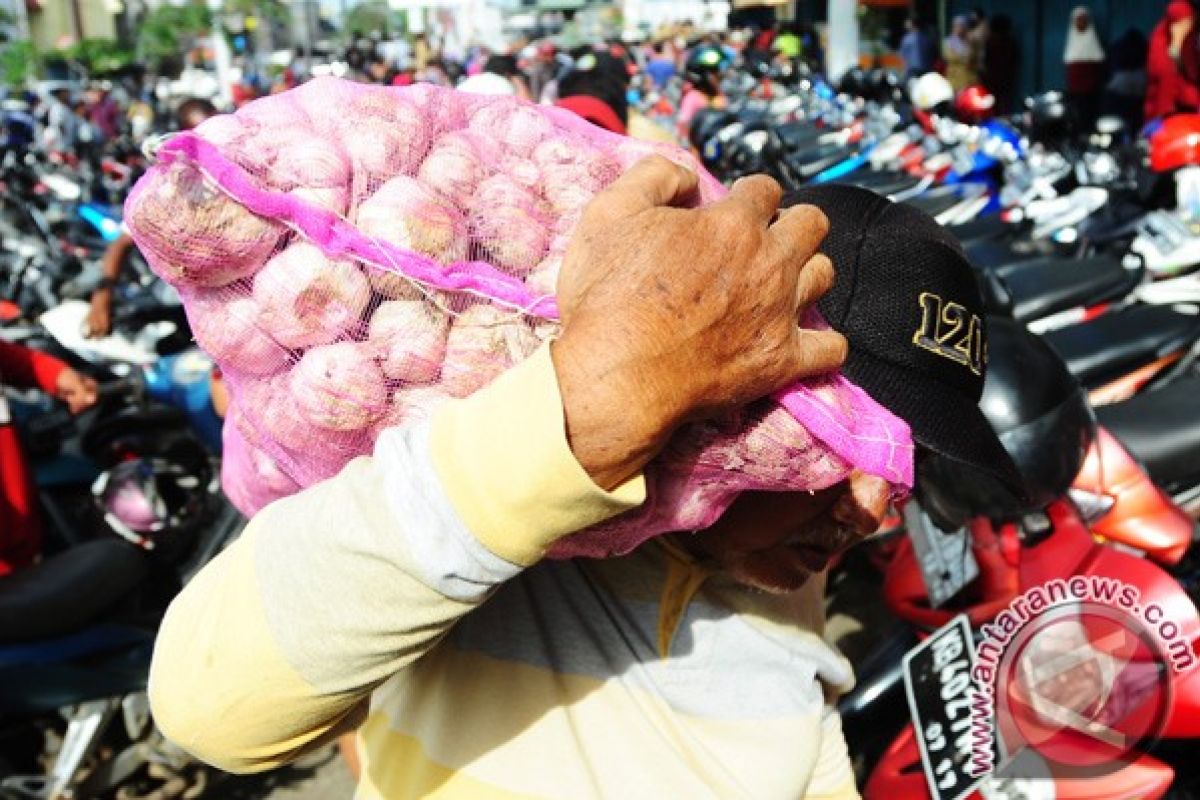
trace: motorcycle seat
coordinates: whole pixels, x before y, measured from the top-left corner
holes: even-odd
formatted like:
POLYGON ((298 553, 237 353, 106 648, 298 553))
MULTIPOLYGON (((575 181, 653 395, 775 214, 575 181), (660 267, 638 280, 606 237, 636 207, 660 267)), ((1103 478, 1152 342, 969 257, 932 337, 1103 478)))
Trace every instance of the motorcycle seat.
POLYGON ((791 154, 785 157, 785 162, 796 178, 802 181, 806 181, 832 166, 853 156, 856 152, 853 146, 837 144, 825 144, 797 153, 791 154))
POLYGON ((993 307, 1008 312, 1018 321, 1027 322, 1044 318, 1054 313, 1081 306, 1088 306, 1121 298, 1130 292, 1141 280, 1141 269, 1127 270, 1119 260, 1104 256, 1082 259, 1069 259, 1054 257, 1041 257, 1009 265, 995 272, 1007 295, 993 307))
POLYGON ((907 204, 931 216, 936 217, 963 201, 961 190, 958 186, 946 185, 933 188, 915 197, 902 201, 907 204))
POLYGON ((1110 243, 1116 240, 1135 235, 1140 222, 1146 215, 1146 209, 1140 203, 1114 191, 1110 191, 1109 202, 1081 222, 1078 227, 1080 236, 1096 244, 1110 243))
POLYGON ((1009 236, 1019 229, 1018 225, 1004 221, 997 213, 979 218, 963 223, 948 226, 948 230, 957 237, 964 247, 970 244, 988 242, 1009 236))
POLYGON ((920 182, 919 178, 903 173, 898 173, 891 171, 879 171, 877 172, 863 172, 841 179, 836 182, 868 189, 885 196, 899 193, 913 188, 920 182))
POLYGON ((145 689, 154 642, 154 631, 148 628, 104 623, 62 638, 16 646, 0 646, 0 715, 28 715, 49 713, 61 708, 101 698, 118 696, 145 689))
POLYGON ((121 460, 126 454, 122 448, 131 437, 139 437, 143 441, 162 442, 170 436, 186 428, 188 421, 186 413, 179 408, 162 404, 155 404, 148 407, 128 407, 104 416, 94 422, 81 438, 81 450, 99 464, 108 465, 121 460))
POLYGON ((147 556, 133 545, 113 537, 85 542, 54 555, 24 570, 0 578, 0 644, 61 636, 81 628, 109 609, 142 582, 147 570, 147 556))
POLYGON ((827 130, 816 127, 808 122, 794 122, 776 127, 776 133, 784 149, 788 152, 794 152, 810 148, 815 144, 822 135, 829 133, 827 130))
POLYGON ((1039 257, 1037 252, 1024 252, 1028 242, 1014 242, 1001 239, 965 242, 961 250, 967 254, 967 258, 977 270, 994 270, 999 266, 1006 266, 1039 257))
POLYGON ((1097 421, 1118 438, 1132 454, 1144 464, 1155 482, 1164 486, 1181 483, 1200 475, 1200 416, 1196 412, 1196 400, 1200 395, 1200 374, 1179 379, 1157 389, 1137 395, 1127 400, 1096 408, 1097 421))
POLYGON ((1047 241, 1033 241, 1021 239, 1013 240, 997 239, 999 240, 977 240, 964 244, 964 251, 972 265, 980 270, 988 271, 1006 269, 1014 265, 1040 257, 1054 255, 1055 247, 1047 241))
POLYGON ((1166 306, 1133 306, 1069 327, 1044 333, 1043 338, 1066 362, 1070 370, 1087 389, 1095 389, 1145 364, 1190 346, 1200 335, 1200 315, 1188 314, 1166 306))

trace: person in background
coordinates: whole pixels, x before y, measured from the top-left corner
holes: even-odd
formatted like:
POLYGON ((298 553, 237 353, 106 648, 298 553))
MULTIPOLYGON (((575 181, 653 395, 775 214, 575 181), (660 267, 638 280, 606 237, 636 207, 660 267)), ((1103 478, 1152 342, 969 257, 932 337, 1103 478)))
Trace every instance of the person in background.
POLYGON ((533 56, 529 64, 528 71, 529 86, 532 97, 541 98, 547 86, 555 80, 560 71, 555 45, 550 40, 543 40, 533 47, 533 56))
POLYGON ((272 81, 269 94, 274 95, 288 91, 298 85, 295 72, 290 66, 279 71, 272 81))
POLYGON ((606 53, 589 53, 579 57, 571 68, 557 82, 559 96, 554 105, 569 110, 594 124, 611 132, 643 140, 670 143, 675 142, 670 131, 648 119, 626 102, 629 79, 623 61, 606 53))
POLYGON ((958 15, 953 20, 950 33, 944 41, 942 56, 946 64, 946 77, 956 92, 978 82, 978 76, 973 65, 974 59, 969 37, 971 30, 969 18, 965 15, 958 15))
POLYGON ((36 141, 38 124, 31 103, 23 97, 10 97, 1 104, 3 122, 2 147, 17 153, 25 152, 32 147, 36 141))
POLYGON ((86 101, 81 98, 74 103, 72 110, 75 120, 76 131, 73 152, 82 160, 98 168, 103 143, 98 131, 90 120, 90 109, 86 101))
POLYGON ((677 117, 677 133, 682 141, 686 141, 692 119, 702 109, 712 107, 724 107, 725 100, 721 87, 721 78, 726 62, 723 52, 716 46, 705 44, 696 48, 687 59, 684 75, 688 87, 681 101, 677 117))
POLYGON ((304 46, 296 46, 294 50, 294 58, 290 68, 297 84, 303 83, 309 80, 312 76, 311 71, 312 61, 307 50, 304 46))
POLYGON ((775 57, 774 44, 777 38, 775 30, 771 29, 760 31, 749 29, 744 36, 740 57, 741 66, 750 75, 760 78, 768 73, 775 57))
POLYGON ((153 94, 144 90, 130 105, 127 112, 127 119, 131 135, 135 143, 141 143, 153 131, 155 114, 152 102, 153 94))
POLYGON ((1163 17, 1153 30, 1150 37, 1146 65, 1147 88, 1144 109, 1144 119, 1149 120, 1180 112, 1195 112, 1200 105, 1200 89, 1184 77, 1180 65, 1183 43, 1193 28, 1194 10, 1191 4, 1185 0, 1174 0, 1168 4, 1163 17))
POLYGON ((794 62, 802 58, 804 54, 804 45, 794 22, 783 27, 779 32, 772 43, 772 50, 785 58, 794 62))
POLYGON ((354 80, 360 80, 364 77, 367 65, 367 61, 368 55, 362 43, 358 41, 354 41, 349 44, 345 52, 343 57, 348 69, 347 78, 354 80))
MULTIPOLYGON (((42 528, 38 517, 36 495, 30 471, 16 431, 13 427, 6 398, 0 392, 0 578, 33 565, 42 553, 42 528)), ((38 388, 66 403, 72 414, 77 414, 92 406, 97 400, 97 383, 92 379, 82 375, 57 358, 25 347, 0 340, 0 374, 5 385, 26 388, 38 388)))
POLYGON ((1148 44, 1145 34, 1135 28, 1130 28, 1114 42, 1110 50, 1111 77, 1106 86, 1102 102, 1102 113, 1120 116, 1130 130, 1136 131, 1142 124, 1143 101, 1147 93, 1146 65, 1148 44))
POLYGON ((981 75, 984 68, 984 60, 988 41, 990 37, 990 25, 987 17, 977 5, 969 15, 969 24, 970 28, 967 39, 971 52, 971 67, 977 75, 981 75))
POLYGON ((476 46, 470 49, 464 63, 464 72, 466 76, 471 77, 484 73, 487 61, 491 54, 487 47, 480 46, 476 46))
POLYGON ((77 145, 80 119, 73 110, 70 91, 64 87, 52 91, 46 112, 46 119, 43 134, 43 147, 48 151, 74 152, 77 145))
POLYGON ((118 137, 121 132, 120 122, 121 118, 121 109, 112 93, 111 85, 106 82, 98 85, 95 98, 90 109, 90 121, 102 144, 118 137))
POLYGON ((433 55, 433 51, 429 43, 428 39, 424 33, 418 33, 414 38, 412 45, 412 67, 414 71, 418 73, 425 69, 429 63, 433 55))
POLYGON ((919 17, 913 15, 906 19, 906 32, 901 41, 899 51, 905 65, 904 77, 906 81, 924 74, 933 70, 936 57, 936 49, 935 38, 919 17))
POLYGON ((385 85, 391 85, 392 80, 398 71, 387 56, 383 52, 376 51, 369 60, 366 71, 370 82, 385 85))
POLYGON ((783 35, 784 31, 781 25, 764 28, 753 33, 749 43, 746 49, 764 52, 773 52, 775 49, 775 43, 778 37, 783 35))
MULTIPOLYGON (((134 245, 133 240, 128 231, 123 229, 119 237, 107 247, 102 260, 102 277, 90 299, 90 308, 87 320, 87 335, 92 338, 110 335, 112 328, 111 320, 113 301, 113 291, 119 283, 121 272, 134 245)), ((219 113, 210 101, 192 97, 182 103, 176 113, 179 130, 191 130, 210 117, 219 113)), ((185 321, 180 313, 177 322, 185 321)))
POLYGON ((1064 62, 1066 74, 1066 94, 1074 106, 1083 130, 1091 131, 1099 114, 1100 96, 1104 86, 1105 56, 1090 13, 1086 7, 1078 6, 1072 12, 1064 52, 1064 62))
POLYGON ((651 45, 651 56, 645 67, 645 71, 653 81, 655 88, 661 90, 665 89, 669 82, 677 73, 677 69, 674 59, 668 56, 663 42, 657 41, 651 45))
POLYGON ((1004 14, 997 14, 992 18, 985 52, 981 77, 984 86, 997 99, 994 111, 997 115, 1006 115, 1012 112, 1016 86, 1017 68, 1019 61, 1019 45, 1013 31, 1013 23, 1011 18, 1004 14))
POLYGON ((558 98, 555 105, 567 109, 601 128, 622 135, 627 135, 628 107, 626 100, 626 76, 620 61, 605 53, 588 52, 576 59, 574 66, 558 81, 558 98))
POLYGON ((525 100, 530 100, 528 86, 517 65, 516 59, 510 55, 493 55, 488 58, 481 72, 471 76, 458 85, 459 90, 475 94, 496 95, 513 95, 525 100))
POLYGON ((440 59, 436 58, 430 60, 424 69, 414 77, 417 82, 433 84, 445 88, 452 88, 453 84, 448 71, 447 64, 440 59))
MULTIPOLYGON (((802 44, 802 51, 804 59, 811 68, 818 71, 824 69, 824 47, 821 36, 817 30, 809 22, 798 22, 796 26, 797 32, 802 44)), ((936 40, 932 45, 936 51, 936 40)))

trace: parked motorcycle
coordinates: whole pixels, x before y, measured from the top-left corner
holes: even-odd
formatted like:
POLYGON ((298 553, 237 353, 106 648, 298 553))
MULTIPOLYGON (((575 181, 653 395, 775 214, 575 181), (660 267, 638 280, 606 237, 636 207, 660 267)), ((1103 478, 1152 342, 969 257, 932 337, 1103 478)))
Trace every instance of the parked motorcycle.
MULTIPOLYGON (((1082 575, 1118 579, 1137 588, 1143 603, 1155 602, 1168 609, 1191 647, 1200 636, 1200 616, 1177 579, 1147 558, 1097 542, 1086 518, 1066 493, 1094 439, 1092 418, 1083 393, 1047 347, 1009 321, 993 320, 989 325, 994 353, 982 406, 1020 468, 1030 496, 1022 503, 982 476, 964 473, 962 467, 929 460, 923 466, 918 497, 926 514, 948 526, 968 515, 970 552, 978 573, 948 602, 934 606, 917 547, 908 539, 901 540, 886 571, 883 593, 891 609, 923 636, 964 612, 974 626, 989 622, 1023 592, 1050 580, 1082 575)), ((1115 504, 1091 507, 1098 520, 1108 516, 1108 541, 1116 541, 1113 531, 1123 531, 1125 540, 1143 543, 1141 553, 1159 553, 1166 560, 1178 558, 1191 542, 1186 519, 1164 495, 1139 504, 1127 502, 1114 516, 1115 504)), ((1155 753, 1133 753, 1128 764, 1086 781, 1053 776, 1053 797, 1161 797, 1178 774, 1189 781, 1189 763, 1169 764, 1155 753)), ((864 798, 928 796, 913 729, 909 726, 884 749, 865 786, 864 798)), ((1200 671, 1190 671, 1172 682, 1171 703, 1160 734, 1165 739, 1195 737, 1200 701, 1200 671)), ((855 690, 896 697, 894 669, 889 679, 855 690)))

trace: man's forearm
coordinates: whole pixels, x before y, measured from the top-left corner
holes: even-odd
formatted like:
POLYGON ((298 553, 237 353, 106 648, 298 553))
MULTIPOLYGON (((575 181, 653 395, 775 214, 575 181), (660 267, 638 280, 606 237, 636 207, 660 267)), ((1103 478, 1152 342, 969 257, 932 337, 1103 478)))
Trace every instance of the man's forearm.
POLYGON ((552 353, 562 398, 566 435, 575 458, 596 484, 604 488, 615 488, 640 471, 662 447, 675 424, 674 416, 665 404, 647 403, 641 398, 650 393, 637 391, 639 387, 621 385, 615 370, 607 370, 594 353, 589 357, 576 355, 555 341, 552 353))

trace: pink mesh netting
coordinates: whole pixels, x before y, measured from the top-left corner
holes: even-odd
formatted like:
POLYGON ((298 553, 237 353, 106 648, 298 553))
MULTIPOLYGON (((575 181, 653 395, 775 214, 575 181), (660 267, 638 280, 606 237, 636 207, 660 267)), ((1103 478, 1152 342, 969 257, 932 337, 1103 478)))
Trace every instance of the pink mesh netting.
MULTIPOLYGON (((251 104, 168 139, 126 203, 126 219, 136 242, 158 274, 180 291, 197 341, 222 366, 232 403, 224 431, 223 485, 234 504, 249 515, 273 500, 335 474, 352 458, 369 453, 381 429, 428 416, 443 401, 473 393, 525 358, 557 330, 554 288, 569 237, 587 201, 641 157, 657 152, 701 172, 701 204, 719 199, 725 191, 683 151, 612 135, 562 110, 431 87, 383 88, 325 78, 251 104)), ((796 385, 723 420, 686 426, 647 470, 649 500, 643 507, 561 541, 552 556, 622 554, 658 533, 705 528, 744 490, 815 490, 836 483, 855 468, 884 477, 901 490, 912 485, 912 443, 907 426, 842 377, 836 375, 796 385)))

